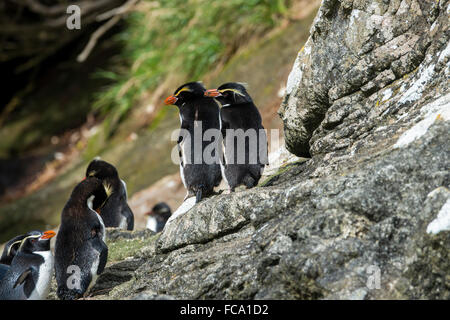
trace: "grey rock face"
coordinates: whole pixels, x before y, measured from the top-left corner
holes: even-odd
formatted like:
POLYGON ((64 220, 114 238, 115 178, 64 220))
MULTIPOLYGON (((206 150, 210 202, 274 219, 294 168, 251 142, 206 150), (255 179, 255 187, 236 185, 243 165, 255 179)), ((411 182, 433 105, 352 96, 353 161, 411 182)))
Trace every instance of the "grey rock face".
POLYGON ((227 195, 217 195, 203 201, 171 223, 161 235, 141 234, 143 247, 124 261, 110 264, 98 281, 101 286, 103 277, 118 275, 118 284, 102 297, 112 299, 339 299, 450 299, 450 226, 446 224, 450 214, 450 147, 449 38, 448 23, 450 9, 448 1, 383 0, 324 0, 305 48, 300 52, 290 76, 280 114, 284 120, 287 147, 298 156, 313 155, 308 161, 299 161, 286 167, 259 187, 227 195), (128 272, 128 279, 120 272, 128 272))
MULTIPOLYGON (((361 136, 371 134, 373 130, 397 120, 399 116, 408 113, 428 97, 433 97, 447 89, 448 85, 444 79, 449 75, 443 69, 448 68, 448 1, 424 1, 408 0, 386 1, 379 0, 365 1, 347 1, 325 0, 311 29, 311 37, 298 56, 288 81, 287 94, 279 111, 285 125, 285 136, 288 149, 299 156, 324 154, 345 149, 354 150, 361 147, 360 141, 369 142, 361 136), (429 80, 439 83, 428 86, 429 80)), ((400 126, 410 123, 404 119, 395 126, 400 126)))

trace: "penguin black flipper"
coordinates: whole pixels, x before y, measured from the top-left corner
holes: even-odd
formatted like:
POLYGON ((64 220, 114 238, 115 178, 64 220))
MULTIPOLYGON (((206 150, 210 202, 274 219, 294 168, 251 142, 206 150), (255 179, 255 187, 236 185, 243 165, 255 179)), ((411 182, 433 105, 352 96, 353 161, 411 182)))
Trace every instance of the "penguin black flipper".
POLYGON ((28 279, 30 279, 31 280, 33 276, 33 271, 35 271, 33 267, 31 267, 22 272, 22 273, 17 279, 13 286, 13 290, 14 289, 18 286, 23 284, 28 279))
POLYGON ((127 225, 127 230, 133 230, 134 228, 134 216, 129 206, 125 202, 125 207, 123 211, 122 212, 123 215, 125 216, 127 225))
POLYGON ((100 251, 99 264, 97 271, 98 276, 99 275, 103 272, 107 262, 108 250, 108 249, 109 248, 105 247, 100 251))
POLYGON ((201 187, 197 190, 196 195, 196 203, 199 203, 201 201, 202 197, 202 189, 201 187))
POLYGON ((123 218, 125 219, 124 223, 127 226, 123 226, 125 229, 130 231, 134 229, 134 215, 132 211, 127 202, 128 195, 127 194, 127 188, 126 183, 122 180, 121 179, 122 187, 120 201, 121 210, 120 211, 123 218))

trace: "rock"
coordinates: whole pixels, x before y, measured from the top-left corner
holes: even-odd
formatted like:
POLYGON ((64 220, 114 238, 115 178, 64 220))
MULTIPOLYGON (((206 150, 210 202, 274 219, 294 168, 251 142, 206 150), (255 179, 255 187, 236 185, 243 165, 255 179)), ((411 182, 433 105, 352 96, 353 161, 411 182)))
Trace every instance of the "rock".
MULTIPOLYGON (((279 111, 284 123, 287 149, 300 156, 323 154, 351 147, 357 148, 360 137, 375 128, 396 120, 404 112, 413 110, 429 97, 433 97, 439 92, 443 93, 449 87, 444 78, 448 71, 448 1, 432 1, 400 0, 387 2, 379 0, 349 1, 325 0, 313 25, 310 38, 298 56, 288 80, 287 93, 279 111), (432 78, 435 84, 427 85, 432 78)), ((397 129, 408 123, 404 121, 399 123, 397 129)))
POLYGON ((249 190, 213 196, 202 201, 176 219, 159 235, 134 233, 131 237, 111 237, 108 244, 117 258, 109 263, 98 284, 112 283, 99 298, 110 299, 450 299, 449 259, 450 233, 446 226, 450 196, 450 123, 448 1, 383 0, 324 0, 307 43, 297 58, 286 87, 286 96, 279 111, 285 125, 286 147, 297 155, 311 158, 295 158, 270 174, 259 186, 249 190), (132 248, 126 256, 114 253, 128 244, 120 241, 132 241, 132 248))

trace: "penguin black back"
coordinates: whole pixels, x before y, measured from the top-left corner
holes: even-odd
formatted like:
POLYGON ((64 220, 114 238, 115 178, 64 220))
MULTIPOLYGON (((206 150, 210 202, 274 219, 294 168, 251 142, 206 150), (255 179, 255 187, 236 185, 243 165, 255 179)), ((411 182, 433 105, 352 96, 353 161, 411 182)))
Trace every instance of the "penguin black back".
POLYGON ((166 104, 175 104, 179 109, 181 129, 178 141, 178 145, 180 160, 180 173, 184 184, 188 192, 186 198, 195 195, 198 203, 205 196, 212 194, 214 187, 220 184, 221 179, 218 147, 221 142, 220 132, 219 105, 215 100, 204 95, 206 88, 199 82, 190 82, 181 86, 170 96, 165 100, 166 104), (211 129, 215 129, 218 133, 217 136, 212 136, 210 140, 204 139, 205 132, 211 129), (206 152, 207 147, 210 153, 206 152))
POLYGON ((120 179, 117 169, 111 164, 103 160, 95 159, 88 166, 86 173, 86 177, 94 177, 100 179, 106 188, 109 195, 108 199, 103 204, 97 203, 101 198, 96 197, 94 200, 95 201, 94 206, 103 206, 101 213, 102 218, 106 227, 117 227, 129 230, 133 230, 134 226, 134 216, 132 211, 129 207, 127 201, 127 194, 126 185, 124 181, 120 179))
POLYGON ((230 82, 222 85, 216 89, 208 90, 204 95, 216 98, 220 103, 222 107, 220 111, 221 127, 225 149, 225 162, 222 166, 222 174, 233 192, 236 186, 243 184, 248 188, 256 186, 262 174, 265 164, 267 164, 267 137, 262 124, 262 118, 252 99, 243 84, 234 82, 230 82), (234 134, 227 137, 227 131, 234 134), (231 143, 234 143, 233 148, 229 148, 231 143))
POLYGON ((105 243, 105 227, 102 218, 95 210, 101 209, 93 204, 104 203, 108 195, 101 180, 91 176, 84 180, 75 187, 61 214, 61 224, 56 241, 55 252, 55 273, 58 286, 57 294, 60 299, 75 299, 84 295, 95 283, 97 277, 103 270, 107 260, 108 249, 105 243), (96 200, 97 196, 101 199, 96 200))

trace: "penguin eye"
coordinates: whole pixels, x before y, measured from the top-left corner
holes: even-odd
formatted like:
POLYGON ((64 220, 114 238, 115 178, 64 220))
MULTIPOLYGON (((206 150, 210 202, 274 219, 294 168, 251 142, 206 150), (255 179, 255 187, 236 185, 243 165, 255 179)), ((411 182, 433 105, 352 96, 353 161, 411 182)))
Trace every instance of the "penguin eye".
POLYGON ((31 241, 32 243, 36 243, 37 239, 32 239, 31 241))
POLYGON ((91 232, 91 238, 95 238, 97 235, 97 230, 96 229, 92 229, 91 232))

